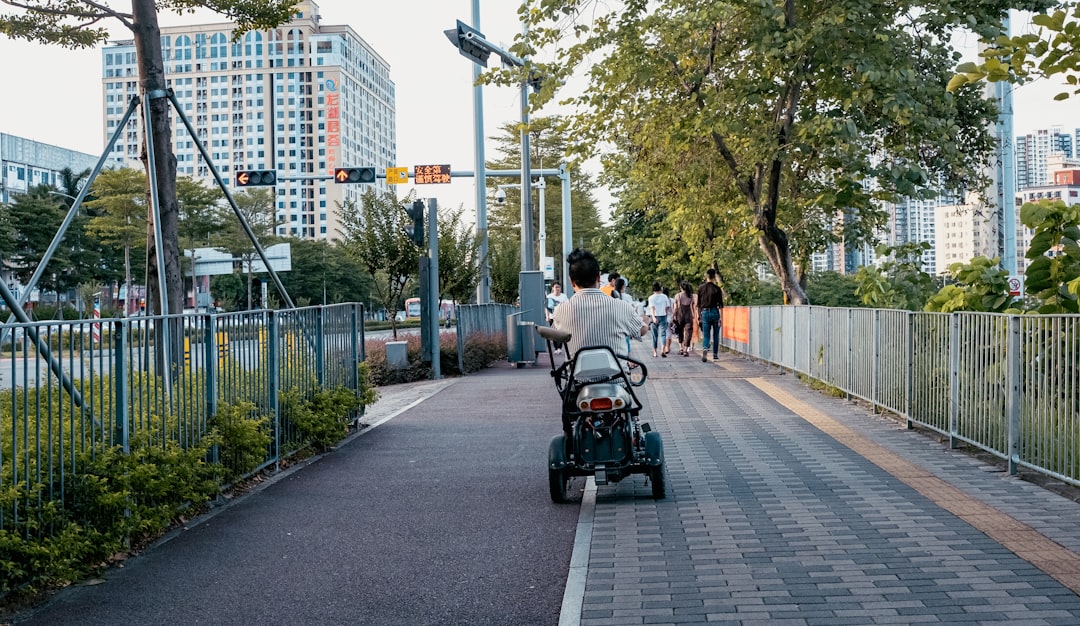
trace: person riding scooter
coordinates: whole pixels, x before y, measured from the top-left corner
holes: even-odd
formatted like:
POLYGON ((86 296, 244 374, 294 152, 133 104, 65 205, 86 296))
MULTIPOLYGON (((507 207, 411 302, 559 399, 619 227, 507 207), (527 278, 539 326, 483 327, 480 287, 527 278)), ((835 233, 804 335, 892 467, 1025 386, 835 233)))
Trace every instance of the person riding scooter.
MULTIPOLYGON (((569 278, 575 293, 566 301, 558 305, 554 310, 552 327, 569 332, 572 336, 567 345, 567 357, 576 354, 583 346, 607 346, 618 355, 625 357, 626 337, 642 337, 648 330, 648 326, 642 324, 642 320, 629 303, 611 297, 599 290, 600 266, 591 251, 576 248, 566 258, 569 278)), ((570 425, 564 414, 563 425, 564 431, 570 432, 570 425)))

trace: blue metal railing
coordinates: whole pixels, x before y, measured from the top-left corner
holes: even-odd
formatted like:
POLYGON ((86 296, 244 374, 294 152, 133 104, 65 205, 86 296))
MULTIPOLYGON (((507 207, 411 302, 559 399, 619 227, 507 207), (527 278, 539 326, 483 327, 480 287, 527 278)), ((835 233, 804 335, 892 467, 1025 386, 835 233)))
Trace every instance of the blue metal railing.
MULTIPOLYGON (((142 445, 196 445, 208 433, 211 420, 224 406, 247 402, 270 421, 273 440, 258 468, 276 463, 305 445, 297 431, 279 406, 279 392, 297 392, 301 397, 319 387, 361 389, 356 365, 364 358, 362 304, 345 304, 320 307, 210 315, 143 316, 120 320, 87 320, 3 325, 10 338, 0 349, 0 495, 21 492, 43 500, 63 501, 70 477, 80 471, 79 462, 115 445, 127 453, 136 437, 142 445), (168 324, 171 350, 158 350, 162 327, 168 324), (59 383, 65 377, 77 393, 72 393, 59 383)), ((0 499, 0 529, 18 521, 19 503, 0 499)))

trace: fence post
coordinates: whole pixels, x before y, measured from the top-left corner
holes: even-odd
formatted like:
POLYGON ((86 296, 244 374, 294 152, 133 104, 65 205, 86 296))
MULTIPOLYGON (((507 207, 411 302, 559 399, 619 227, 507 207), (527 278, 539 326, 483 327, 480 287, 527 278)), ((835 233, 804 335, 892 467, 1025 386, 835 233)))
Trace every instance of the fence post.
POLYGON ((905 356, 905 418, 907 430, 914 429, 914 421, 912 415, 913 408, 915 347, 914 334, 916 314, 909 311, 906 315, 907 319, 906 330, 907 330, 905 356))
POLYGON ((854 388, 854 362, 855 362, 853 345, 854 341, 853 322, 853 309, 846 309, 847 341, 847 360, 846 385, 846 399, 850 400, 853 396, 852 391, 854 388))
POLYGON ((880 340, 880 310, 874 309, 872 319, 873 353, 872 357, 871 380, 872 411, 877 414, 879 406, 879 368, 881 367, 879 350, 880 340))
POLYGON ((1008 319, 1008 341, 1006 355, 1007 360, 1006 413, 1008 424, 1008 470, 1010 475, 1016 475, 1018 471, 1018 465, 1021 440, 1020 417, 1021 341, 1021 319, 1019 315, 1010 315, 1008 319))
POLYGON ((114 362, 115 370, 113 374, 115 399, 113 444, 121 447, 122 452, 126 454, 130 453, 129 430, 128 373, 128 366, 126 358, 128 321, 118 320, 113 322, 113 349, 116 355, 114 362))
MULTIPOLYGON (((217 323, 214 316, 209 314, 205 316, 203 344, 205 379, 205 394, 206 417, 209 419, 214 417, 218 410, 218 395, 216 391, 219 369, 217 338, 217 323)), ((214 463, 219 462, 219 447, 215 444, 211 453, 214 463)), ((190 350, 190 354, 194 365, 194 351, 190 350)))
POLYGON ((272 419, 274 436, 273 445, 273 459, 275 463, 275 469, 280 469, 281 451, 281 420, 279 402, 279 376, 280 364, 279 357, 278 322, 276 311, 269 309, 266 313, 267 317, 268 375, 268 401, 272 419))
POLYGON ((463 313, 463 307, 459 306, 457 310, 456 336, 457 340, 457 356, 459 372, 463 377, 466 373, 464 369, 463 355, 464 351, 464 335, 467 331, 463 313))
POLYGON ((949 424, 948 429, 949 449, 957 449, 959 442, 956 436, 958 428, 959 408, 959 386, 960 340, 959 335, 960 317, 959 313, 951 313, 950 318, 949 384, 949 424))
POLYGON ((325 357, 325 338, 324 333, 326 308, 323 306, 318 309, 319 312, 316 321, 316 372, 317 382, 320 388, 326 388, 325 357))
POLYGON ((350 378, 353 390, 358 392, 360 387, 358 370, 359 360, 359 353, 358 346, 359 342, 358 331, 358 303, 351 303, 349 325, 351 339, 350 344, 350 362, 352 365, 352 372, 350 378))
POLYGON ((360 361, 366 361, 366 309, 363 304, 359 304, 359 335, 358 342, 360 357, 360 361))

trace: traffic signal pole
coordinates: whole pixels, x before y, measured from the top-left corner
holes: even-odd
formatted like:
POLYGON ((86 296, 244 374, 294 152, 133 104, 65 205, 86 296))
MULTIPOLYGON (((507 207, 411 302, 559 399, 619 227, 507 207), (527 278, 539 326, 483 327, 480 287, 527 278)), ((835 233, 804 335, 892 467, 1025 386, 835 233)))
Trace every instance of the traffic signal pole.
POLYGON ((438 238, 437 215, 437 198, 427 198, 429 242, 428 250, 429 258, 429 289, 428 298, 431 345, 431 356, 432 378, 436 380, 441 378, 440 346, 440 320, 441 304, 439 296, 438 238))

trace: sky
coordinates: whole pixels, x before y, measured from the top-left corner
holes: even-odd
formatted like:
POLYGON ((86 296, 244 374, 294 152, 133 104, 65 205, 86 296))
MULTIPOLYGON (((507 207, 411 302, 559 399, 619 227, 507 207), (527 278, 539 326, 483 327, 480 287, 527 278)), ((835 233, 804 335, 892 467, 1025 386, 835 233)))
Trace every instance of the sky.
MULTIPOLYGON (((348 24, 389 63, 397 97, 398 165, 410 168, 414 165, 449 163, 454 170, 474 170, 474 143, 472 62, 459 54, 442 33, 460 20, 471 24, 473 0, 413 0, 408 3, 373 2, 366 0, 317 0, 323 24, 348 24)), ((105 139, 102 127, 101 50, 70 50, 0 37, 0 84, 4 85, 4 97, 0 98, 0 132, 6 133, 99 155, 105 139)), ((1080 127, 1080 96, 1058 103, 1051 99, 1060 86, 1045 82, 1016 88, 1014 126, 1017 135, 1059 125, 1069 130, 1080 127)), ((480 0, 480 29, 488 40, 507 48, 522 29, 516 13, 518 0, 480 0)), ((520 91, 514 87, 484 87, 484 135, 490 138, 502 125, 520 119, 520 91)), ((448 185, 424 185, 419 188, 421 197, 437 197, 441 206, 473 208, 475 195, 474 179, 456 178, 448 185)), ((212 12, 183 17, 162 12, 159 19, 162 26, 221 22, 212 12)), ((596 195, 601 215, 609 214, 611 198, 602 191, 596 195)), ((1025 17, 1014 17, 1014 33, 1027 29, 1025 17)), ((130 0, 108 0, 107 4, 129 11, 130 0)), ((485 143, 488 161, 498 156, 490 139, 485 143)), ((112 32, 119 40, 132 37, 121 27, 112 32)), ((534 112, 533 116, 558 113, 554 110, 534 112)), ((403 196, 411 186, 401 185, 398 191, 403 196)))

